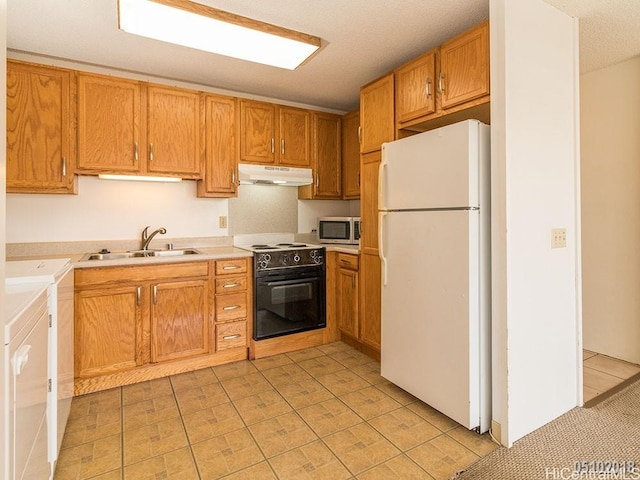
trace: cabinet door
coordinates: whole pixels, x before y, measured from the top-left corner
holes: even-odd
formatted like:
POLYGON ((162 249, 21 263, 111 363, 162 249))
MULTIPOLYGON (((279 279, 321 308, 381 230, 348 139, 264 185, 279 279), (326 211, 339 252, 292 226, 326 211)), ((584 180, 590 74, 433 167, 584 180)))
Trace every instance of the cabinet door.
POLYGON ((338 272, 338 280, 337 284, 338 294, 338 323, 340 331, 345 333, 356 339, 358 338, 359 327, 358 316, 358 292, 359 288, 358 281, 358 272, 348 269, 340 268, 338 272))
POLYGON ((6 156, 6 191, 20 193, 75 193, 75 121, 72 121, 70 104, 71 100, 71 72, 59 69, 53 69, 9 61, 7 65, 6 156))
POLYGON ((431 51, 402 67, 395 72, 395 102, 396 122, 401 123, 435 112, 435 52, 431 51))
POLYGON ((275 150, 275 106, 268 103, 245 100, 240 100, 240 146, 241 150, 240 157, 241 161, 251 163, 255 163, 274 164, 276 159, 275 150))
POLYGON ((314 161, 315 175, 314 198, 333 199, 341 199, 341 125, 340 116, 323 113, 314 113, 314 120, 315 125, 314 132, 314 161))
POLYGON ((151 286, 151 361, 156 362, 209 353, 211 320, 209 307, 208 280, 201 280, 165 282, 151 286))
POLYGON ((197 92, 167 87, 149 86, 147 91, 148 111, 148 139, 147 172, 154 174, 172 175, 184 178, 200 178, 202 158, 200 145, 201 121, 200 94, 197 92))
POLYGON ((205 152, 204 179, 198 182, 198 188, 197 192, 199 197, 234 197, 237 193, 236 174, 238 153, 237 128, 237 102, 236 98, 211 95, 207 95, 205 99, 205 152))
POLYGON ((88 377, 130 369, 143 363, 142 341, 143 321, 143 298, 142 286, 126 286, 78 291, 75 296, 75 377, 88 377))
POLYGON ((342 162, 343 196, 344 199, 356 199, 360 198, 360 146, 359 139, 360 117, 358 110, 342 116, 342 162))
POLYGON ((79 74, 78 79, 78 169, 82 172, 136 173, 140 171, 140 157, 145 155, 146 147, 141 136, 141 84, 138 82, 84 74, 79 74))
POLYGON ((483 96, 489 94, 489 26, 487 21, 445 43, 441 47, 439 88, 441 92, 442 102, 442 108, 446 109, 462 103, 468 102, 483 96))
POLYGON ((380 150, 382 143, 394 140, 394 77, 392 73, 368 85, 362 87, 360 95, 361 146, 361 153, 366 153, 380 150))
POLYGON ((378 255, 378 184, 379 168, 381 160, 381 151, 373 152, 362 156, 361 216, 361 233, 360 244, 363 252, 378 255))
POLYGON ((280 143, 277 147, 279 148, 279 163, 283 165, 297 167, 310 167, 311 161, 311 115, 309 111, 301 109, 286 107, 278 107, 278 110, 280 143))
POLYGON ((360 338, 362 342, 379 351, 381 339, 381 262, 379 256, 364 253, 361 257, 361 265, 360 269, 361 279, 361 311, 362 313, 360 325, 360 338))

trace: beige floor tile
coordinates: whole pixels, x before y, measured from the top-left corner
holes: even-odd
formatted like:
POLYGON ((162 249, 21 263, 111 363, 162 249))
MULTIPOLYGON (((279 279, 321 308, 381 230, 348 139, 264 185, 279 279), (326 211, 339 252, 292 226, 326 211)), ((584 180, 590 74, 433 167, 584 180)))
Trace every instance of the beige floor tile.
POLYGON ((247 429, 241 429, 199 443, 192 446, 193 453, 202 479, 217 479, 229 474, 233 473, 264 461, 263 456, 247 429))
POLYGON ((270 465, 265 461, 225 477, 225 480, 278 480, 270 465))
POLYGON ((317 376, 316 379, 335 395, 338 396, 356 391, 370 386, 370 384, 361 377, 347 369, 335 371, 337 372, 317 376))
POLYGON ((321 350, 315 347, 311 347, 309 348, 292 352, 288 352, 286 355, 290 358, 295 362, 298 363, 302 361, 320 356, 325 355, 321 350))
POLYGON ((311 379, 311 376, 303 369, 295 364, 292 363, 269 369, 262 372, 267 381, 276 386, 287 384, 299 383, 304 380, 311 379))
POLYGON ((481 435, 469 430, 463 426, 459 426, 447 432, 448 435, 480 457, 486 456, 487 455, 499 447, 499 445, 492 440, 491 436, 487 433, 481 435))
POLYGON ((58 460, 55 475, 55 480, 65 480, 69 479, 82 480, 94 477, 121 468, 122 464, 122 444, 120 435, 114 435, 109 437, 98 439, 98 440, 69 448, 61 449, 58 460))
POLYGON ((586 359, 594 356, 598 354, 595 352, 584 349, 583 350, 583 361, 586 360, 586 359))
POLYGON ((258 372, 252 362, 247 360, 241 360, 243 361, 234 362, 212 367, 214 372, 220 381, 243 376, 258 372))
POLYGON ((295 412, 292 412, 249 426, 249 429, 265 456, 269 458, 312 442, 319 439, 302 419, 295 412))
POLYGON ((413 403, 406 406, 406 407, 419 415, 440 430, 445 432, 454 428, 459 425, 455 421, 428 405, 420 401, 413 403))
POLYGON ((345 368, 344 366, 330 357, 325 355, 301 361, 298 365, 308 372, 311 376, 316 377, 341 370, 345 368))
POLYGON ((346 367, 351 368, 361 365, 367 364, 376 361, 363 353, 353 349, 347 349, 330 354, 331 358, 337 361, 346 367))
POLYGON ((409 393, 402 389, 396 385, 388 381, 385 381, 374 386, 398 402, 403 405, 407 405, 415 402, 419 400, 409 393))
POLYGON ((371 425, 401 450, 405 452, 441 434, 439 430, 424 419, 415 413, 405 407, 403 407, 372 419, 369 422, 371 425))
POLYGON ((101 407, 97 412, 82 416, 75 415, 69 418, 65 431, 62 444, 62 448, 67 448, 104 438, 121 432, 121 412, 120 408, 107 408, 101 407))
POLYGON ((366 420, 370 419, 401 407, 401 404, 379 390, 372 386, 358 391, 343 395, 339 398, 344 402, 359 415, 366 420))
POLYGON ((117 469, 97 476, 91 477, 91 480, 122 480, 124 474, 122 468, 117 469))
POLYGON ((131 465, 124 467, 124 480, 157 480, 161 479, 174 480, 190 480, 197 479, 198 475, 191 452, 189 448, 183 448, 131 465))
POLYGON ((182 415, 197 411, 202 410, 226 403, 230 402, 229 398, 221 384, 217 383, 200 386, 189 389, 176 391, 176 398, 182 415))
POLYGON ((338 341, 316 347, 322 352, 327 355, 331 355, 343 351, 352 351, 356 349, 341 341, 338 341))
POLYGON ((603 393, 595 389, 585 385, 583 387, 583 402, 586 402, 596 397, 601 393, 603 393))
POLYGON ((253 365, 260 371, 265 371, 277 367, 288 364, 292 364, 293 362, 290 357, 285 354, 280 354, 255 360, 252 361, 253 365))
POLYGON ((324 441, 332 451, 345 465, 351 472, 356 475, 372 467, 385 462, 401 452, 372 427, 364 423, 362 423, 336 433, 324 438, 324 441))
POLYGON ((297 383, 276 385, 276 389, 286 400, 292 407, 298 410, 305 407, 319 403, 334 398, 333 394, 326 389, 317 380, 310 378, 297 383))
POLYGON ((372 361, 372 362, 356 366, 350 369, 352 371, 360 376, 371 384, 375 385, 386 382, 388 381, 380 375, 380 366, 379 362, 372 361))
POLYGON ((69 418, 72 419, 77 417, 81 417, 102 412, 121 408, 122 402, 122 391, 120 387, 99 392, 73 397, 69 418))
POLYGON ((211 408, 190 413, 183 416, 183 420, 190 443, 195 444, 211 438, 244 428, 245 425, 235 408, 231 403, 224 403, 211 408))
POLYGON ((178 418, 174 418, 133 430, 125 431, 123 435, 124 455, 124 465, 126 466, 146 460, 155 456, 161 455, 187 446, 188 442, 182 421, 178 418))
POLYGON ((290 451, 270 459, 270 463, 280 480, 326 480, 345 480, 350 478, 351 474, 332 452, 322 443, 322 442, 318 441, 290 451))
POLYGON ((256 394, 236 400, 233 403, 245 423, 249 425, 290 412, 292 410, 290 406, 278 392, 272 389, 260 392, 256 394))
POLYGON ((361 418, 342 402, 339 399, 333 398, 326 401, 297 410, 299 414, 314 431, 321 438, 339 431, 350 427, 362 422, 361 418))
POLYGON ((432 476, 437 480, 447 480, 458 471, 465 468, 479 458, 479 457, 459 443, 446 435, 442 435, 409 451, 407 455, 432 476))
POLYGON ((357 480, 389 480, 393 479, 412 480, 433 480, 433 478, 404 454, 402 454, 391 459, 371 469, 364 472, 357 476, 357 480))
POLYGON ((202 386, 214 383, 218 383, 219 380, 211 368, 201 369, 170 376, 170 380, 174 391, 183 390, 202 386))
POLYGON ((168 395, 159 397, 136 403, 123 406, 123 430, 131 430, 172 418, 178 418, 180 414, 174 395, 168 395))
POLYGON ((134 384, 122 387, 123 405, 126 405, 166 395, 173 394, 171 383, 168 377, 161 378, 134 384))
POLYGON ((604 392, 614 387, 623 381, 621 378, 593 369, 586 366, 583 369, 583 381, 584 385, 592 388, 600 392, 604 392))
POLYGON ((627 379, 639 373, 640 373, 640 366, 636 365, 620 360, 603 355, 597 355, 585 360, 583 364, 585 366, 604 373, 618 377, 622 379, 627 379))
POLYGON ((231 400, 235 400, 252 395, 258 392, 272 389, 271 385, 262 374, 256 371, 257 372, 228 379, 221 380, 221 383, 231 400))

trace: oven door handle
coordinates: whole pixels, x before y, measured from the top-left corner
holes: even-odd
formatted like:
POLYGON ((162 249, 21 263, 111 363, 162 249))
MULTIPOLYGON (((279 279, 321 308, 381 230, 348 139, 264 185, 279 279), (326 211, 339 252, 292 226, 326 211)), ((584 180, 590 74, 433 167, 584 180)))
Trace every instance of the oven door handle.
POLYGON ((271 282, 266 282, 265 285, 270 287, 275 286, 280 286, 293 285, 305 283, 309 283, 320 279, 320 277, 307 277, 307 278, 291 280, 287 280, 271 282))

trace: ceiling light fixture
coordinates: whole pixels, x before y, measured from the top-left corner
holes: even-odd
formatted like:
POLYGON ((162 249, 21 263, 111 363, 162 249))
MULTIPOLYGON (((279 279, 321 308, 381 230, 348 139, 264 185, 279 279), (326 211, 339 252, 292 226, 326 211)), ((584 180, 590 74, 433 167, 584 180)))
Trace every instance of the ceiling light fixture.
POLYGON ((111 180, 141 181, 150 182, 168 182, 173 183, 182 181, 182 179, 177 177, 146 176, 138 175, 129 175, 107 174, 99 174, 98 179, 111 180))
POLYGON ((175 44, 236 58, 287 69, 294 70, 320 47, 320 38, 237 15, 187 0, 118 0, 118 12, 119 28, 127 32, 175 44))

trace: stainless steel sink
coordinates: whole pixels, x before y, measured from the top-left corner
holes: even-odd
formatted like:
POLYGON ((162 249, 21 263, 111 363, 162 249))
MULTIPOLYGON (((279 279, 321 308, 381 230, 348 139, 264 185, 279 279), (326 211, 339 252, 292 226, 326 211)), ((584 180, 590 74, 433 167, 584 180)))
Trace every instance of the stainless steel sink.
POLYGON ((185 249, 163 250, 143 250, 120 252, 98 253, 89 253, 82 257, 79 261, 100 261, 126 259, 134 258, 157 257, 170 257, 186 255, 193 255, 202 254, 199 250, 191 248, 185 249))

